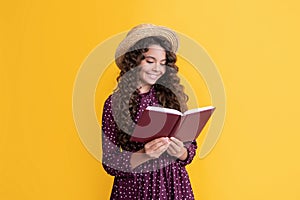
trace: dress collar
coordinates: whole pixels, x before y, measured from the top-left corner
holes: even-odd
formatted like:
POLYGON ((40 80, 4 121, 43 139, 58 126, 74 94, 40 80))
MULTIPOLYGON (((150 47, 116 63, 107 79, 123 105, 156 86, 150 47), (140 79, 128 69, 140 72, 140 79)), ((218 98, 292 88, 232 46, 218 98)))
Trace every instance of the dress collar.
POLYGON ((152 96, 155 91, 154 86, 155 85, 152 85, 149 90, 149 91, 144 93, 140 93, 139 96, 144 97, 145 96, 149 96, 147 95, 152 96))

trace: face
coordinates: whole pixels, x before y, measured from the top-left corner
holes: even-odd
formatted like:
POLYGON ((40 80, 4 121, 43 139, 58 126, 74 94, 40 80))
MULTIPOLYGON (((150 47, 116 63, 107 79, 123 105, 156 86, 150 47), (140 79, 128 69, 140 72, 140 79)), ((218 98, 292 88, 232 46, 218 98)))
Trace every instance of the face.
POLYGON ((140 83, 139 88, 140 86, 140 92, 143 93, 149 91, 150 87, 154 84, 155 84, 158 79, 166 72, 166 53, 164 49, 161 46, 157 45, 152 45, 147 48, 149 49, 145 54, 144 52, 145 59, 142 60, 140 66, 138 67, 141 67, 139 74, 140 79, 140 83))

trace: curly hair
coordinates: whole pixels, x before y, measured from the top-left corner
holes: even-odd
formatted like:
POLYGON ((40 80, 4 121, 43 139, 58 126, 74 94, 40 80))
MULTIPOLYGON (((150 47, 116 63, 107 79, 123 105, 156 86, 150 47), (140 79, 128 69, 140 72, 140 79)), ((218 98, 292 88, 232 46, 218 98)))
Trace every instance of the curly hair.
POLYGON ((148 47, 152 45, 158 45, 165 49, 166 55, 166 71, 157 81, 153 86, 156 92, 156 96, 160 105, 167 108, 172 108, 183 112, 187 110, 187 105, 188 97, 184 92, 184 88, 180 83, 180 79, 177 74, 179 69, 176 65, 177 58, 176 54, 170 51, 171 45, 168 41, 161 37, 155 36, 150 37, 138 41, 134 46, 130 48, 128 52, 118 58, 117 65, 121 70, 117 80, 118 84, 112 96, 112 104, 114 120, 117 122, 117 129, 118 131, 117 136, 123 150, 133 149, 130 146, 135 144, 130 141, 130 136, 134 128, 136 122, 135 119, 137 112, 138 103, 137 102, 137 98, 139 94, 139 90, 137 87, 138 83, 139 65, 144 58, 143 54, 149 50, 148 47))

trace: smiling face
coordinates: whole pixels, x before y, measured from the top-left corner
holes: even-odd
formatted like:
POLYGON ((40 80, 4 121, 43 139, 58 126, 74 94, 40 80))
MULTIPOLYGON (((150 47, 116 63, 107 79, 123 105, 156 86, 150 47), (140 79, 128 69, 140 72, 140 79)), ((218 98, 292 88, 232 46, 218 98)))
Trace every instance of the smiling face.
POLYGON ((150 45, 148 48, 149 50, 143 54, 145 58, 142 60, 139 67, 141 67, 139 74, 140 79, 139 88, 140 92, 143 93, 148 92, 151 86, 156 83, 156 82, 166 71, 166 53, 164 49, 161 46, 157 45, 150 45))

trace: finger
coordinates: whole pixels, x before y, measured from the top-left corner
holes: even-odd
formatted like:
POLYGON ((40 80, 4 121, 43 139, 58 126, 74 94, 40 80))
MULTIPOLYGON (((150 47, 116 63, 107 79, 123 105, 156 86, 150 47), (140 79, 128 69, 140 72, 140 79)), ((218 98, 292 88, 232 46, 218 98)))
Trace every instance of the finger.
POLYGON ((152 156, 157 157, 158 157, 164 152, 168 149, 168 147, 162 146, 160 147, 151 153, 152 156))
POLYGON ((170 151, 169 147, 167 150, 167 153, 172 156, 174 155, 174 153, 170 151))
POLYGON ((164 145, 160 146, 160 147, 156 149, 156 152, 163 152, 167 150, 169 146, 170 145, 164 145))
POLYGON ((167 149, 169 147, 169 143, 159 142, 161 143, 156 143, 156 145, 153 145, 152 148, 153 151, 160 151, 160 149, 167 149))
POLYGON ((171 137, 170 140, 172 141, 177 145, 181 147, 183 146, 183 142, 178 139, 174 137, 171 137))
POLYGON ((145 147, 147 150, 147 152, 152 153, 158 151, 159 151, 160 148, 164 148, 167 149, 169 145, 170 144, 166 144, 163 142, 159 142, 154 144, 150 147, 145 146, 145 147))
POLYGON ((169 146, 169 147, 173 148, 176 152, 180 152, 182 148, 183 147, 179 146, 173 142, 171 142, 169 146))
POLYGON ((168 151, 171 155, 175 155, 177 153, 175 149, 173 149, 175 148, 170 145, 168 149, 168 151))
POLYGON ((169 143, 169 139, 165 137, 160 137, 162 138, 158 138, 153 140, 149 142, 144 146, 147 146, 149 148, 153 148, 151 147, 158 144, 156 143, 169 143))

